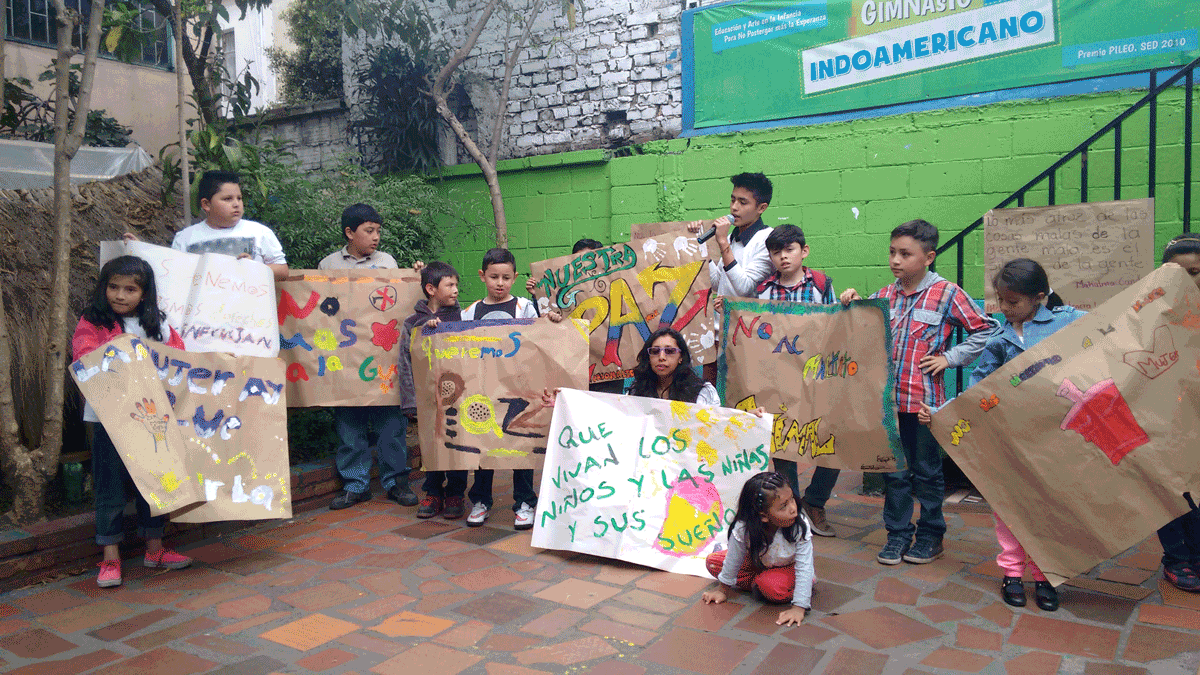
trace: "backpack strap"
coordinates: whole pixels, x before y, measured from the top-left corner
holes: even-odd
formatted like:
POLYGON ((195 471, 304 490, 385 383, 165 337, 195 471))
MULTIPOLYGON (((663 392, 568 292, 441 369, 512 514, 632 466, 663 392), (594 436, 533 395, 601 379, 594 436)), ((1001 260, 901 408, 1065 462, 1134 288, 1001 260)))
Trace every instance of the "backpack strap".
POLYGON ((817 290, 821 297, 823 297, 829 288, 829 277, 821 271, 809 268, 809 270, 812 275, 815 289, 817 290))

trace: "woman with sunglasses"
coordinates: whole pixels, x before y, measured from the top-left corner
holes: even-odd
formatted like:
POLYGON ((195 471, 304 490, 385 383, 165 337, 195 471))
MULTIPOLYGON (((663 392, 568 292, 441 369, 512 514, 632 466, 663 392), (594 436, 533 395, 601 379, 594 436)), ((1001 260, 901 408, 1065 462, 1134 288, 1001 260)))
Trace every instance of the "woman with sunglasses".
MULTIPOLYGON (((626 393, 631 395, 665 399, 711 406, 721 406, 720 398, 713 385, 704 381, 693 369, 690 352, 682 335, 669 327, 663 327, 652 333, 638 353, 637 362, 633 370, 633 384, 626 393)), ((543 407, 553 407, 558 389, 544 391, 542 398, 543 407)))
POLYGON ((636 364, 633 370, 633 383, 628 393, 633 395, 714 406, 721 406, 720 398, 713 385, 703 380, 693 369, 690 352, 682 335, 670 327, 663 327, 651 334, 638 354, 636 364))

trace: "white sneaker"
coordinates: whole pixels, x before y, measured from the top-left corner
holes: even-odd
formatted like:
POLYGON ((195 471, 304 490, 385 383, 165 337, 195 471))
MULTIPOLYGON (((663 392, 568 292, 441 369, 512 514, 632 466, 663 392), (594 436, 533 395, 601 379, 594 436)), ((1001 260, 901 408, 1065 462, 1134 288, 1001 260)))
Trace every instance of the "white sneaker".
POLYGON ((534 525, 535 515, 535 509, 523 501, 515 513, 515 519, 514 526, 516 530, 525 530, 532 529, 534 525))
POLYGON ((487 505, 483 503, 475 503, 465 523, 470 527, 477 527, 483 525, 487 519, 489 514, 489 509, 487 505))

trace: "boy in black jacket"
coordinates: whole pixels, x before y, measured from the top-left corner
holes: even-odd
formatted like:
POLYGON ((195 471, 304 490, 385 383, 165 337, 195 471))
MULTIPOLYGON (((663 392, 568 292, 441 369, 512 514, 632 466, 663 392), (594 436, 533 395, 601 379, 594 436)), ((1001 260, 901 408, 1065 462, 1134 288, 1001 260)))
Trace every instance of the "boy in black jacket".
MULTIPOLYGON (((414 308, 414 313, 405 320, 401 340, 402 349, 398 368, 401 406, 405 413, 411 417, 416 417, 415 387, 412 372, 410 346, 413 330, 425 325, 435 326, 442 321, 460 321, 461 309, 457 302, 459 275, 449 263, 432 262, 421 270, 422 289, 427 299, 418 301, 414 308)), ((426 496, 421 502, 416 514, 417 518, 431 518, 440 513, 448 520, 460 518, 464 515, 464 498, 468 472, 464 470, 450 471, 427 471, 423 486, 426 496)))

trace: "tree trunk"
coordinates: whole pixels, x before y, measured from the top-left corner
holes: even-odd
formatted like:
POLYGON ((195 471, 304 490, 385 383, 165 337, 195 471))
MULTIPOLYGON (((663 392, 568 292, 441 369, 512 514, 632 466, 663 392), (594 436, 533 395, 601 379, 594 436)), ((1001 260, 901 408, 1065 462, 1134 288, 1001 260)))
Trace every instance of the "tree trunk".
MULTIPOLYGON (((198 55, 191 40, 184 37, 186 23, 181 20, 178 22, 172 21, 172 30, 175 36, 182 60, 191 84, 201 122, 205 125, 209 124, 217 118, 216 101, 211 86, 207 55, 207 45, 211 42, 212 36, 211 30, 207 30, 204 37, 205 50, 203 54, 198 55)), ((171 0, 152 0, 153 7, 162 17, 173 17, 176 12, 171 0)))
POLYGON ((488 187, 496 225, 496 247, 507 247, 507 225, 502 196, 494 163, 487 158, 451 110, 448 104, 450 79, 455 70, 464 62, 474 47, 479 37, 499 3, 499 0, 490 0, 481 13, 463 45, 453 53, 449 60, 440 71, 427 94, 434 99, 438 112, 449 125, 455 134, 482 171, 488 187))
MULTIPOLYGON (((72 121, 68 88, 71 59, 76 53, 71 44, 71 36, 80 16, 64 7, 63 0, 54 0, 58 26, 55 121, 53 277, 50 292, 50 314, 43 342, 49 356, 44 388, 43 433, 39 447, 30 449, 19 442, 19 432, 14 418, 11 388, 0 395, 0 421, 4 426, 0 439, 3 464, 14 488, 14 506, 9 516, 20 522, 34 521, 41 515, 48 481, 56 474, 61 449, 65 368, 68 359, 67 320, 70 274, 72 200, 69 164, 81 145, 88 115, 105 0, 94 0, 91 7, 79 93, 72 121)), ((0 318, 0 367, 7 382, 11 362, 6 321, 0 318)))
POLYGON ((488 160, 462 124, 450 109, 445 95, 435 92, 431 93, 439 113, 448 124, 480 168, 487 184, 496 226, 496 247, 507 247, 507 227, 502 195, 495 166, 488 160))

